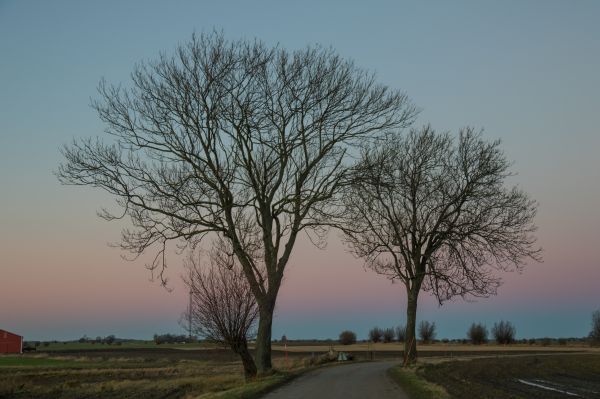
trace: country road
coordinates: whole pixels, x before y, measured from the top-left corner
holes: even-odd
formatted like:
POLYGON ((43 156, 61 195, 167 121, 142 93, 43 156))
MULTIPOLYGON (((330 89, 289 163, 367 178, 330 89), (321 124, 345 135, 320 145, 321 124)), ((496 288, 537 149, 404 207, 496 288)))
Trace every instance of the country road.
POLYGON ((366 362, 319 369, 306 374, 286 385, 266 395, 263 399, 295 399, 306 398, 317 399, 321 398, 334 399, 370 398, 385 399, 408 399, 408 397, 385 372, 398 362, 387 361, 385 362, 366 362))

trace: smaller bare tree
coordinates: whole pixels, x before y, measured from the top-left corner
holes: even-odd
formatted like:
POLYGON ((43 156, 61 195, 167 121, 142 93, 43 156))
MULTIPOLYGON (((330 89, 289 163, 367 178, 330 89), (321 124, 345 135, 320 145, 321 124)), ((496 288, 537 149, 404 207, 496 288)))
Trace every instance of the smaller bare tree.
POLYGON ((383 330, 382 338, 384 343, 388 343, 393 342, 395 334, 394 328, 387 328, 383 330))
POLYGON ((470 340, 472 344, 479 345, 488 342, 488 331, 485 325, 481 323, 473 323, 467 332, 467 336, 469 340, 470 340))
POLYGON ((419 334, 419 335, 423 343, 428 343, 432 342, 435 338, 436 334, 435 329, 436 329, 435 322, 423 321, 420 322, 418 330, 419 334))
POLYGON ((487 297, 496 293, 501 281, 494 271, 521 271, 528 260, 541 261, 540 250, 536 244, 534 219, 538 204, 518 187, 510 185, 511 165, 501 149, 499 141, 488 142, 473 128, 462 129, 457 136, 446 133, 438 133, 428 125, 404 135, 392 134, 373 145, 367 145, 351 174, 349 182, 339 197, 342 207, 339 226, 352 253, 365 260, 365 266, 404 285, 407 294, 406 315, 405 365, 417 360, 416 327, 418 298, 421 291, 431 292, 440 304, 455 297, 487 297))
POLYGON ((596 310, 592 315, 592 329, 589 335, 590 341, 592 345, 600 345, 600 310, 596 310))
POLYGON ((400 325, 395 328, 396 338, 398 342, 404 342, 406 337, 406 328, 404 325, 400 325))
POLYGON ((258 308, 254 296, 241 268, 232 255, 231 257, 221 244, 209 253, 209 264, 202 268, 200 256, 191 254, 184 263, 188 273, 183 278, 191 294, 190 307, 185 311, 183 319, 191 321, 191 332, 212 341, 217 342, 229 347, 240 356, 243 364, 245 377, 250 378, 256 376, 257 368, 248 348, 248 341, 254 334, 253 329, 258 316, 258 308))
POLYGON ((492 328, 492 334, 495 340, 499 344, 511 344, 515 339, 516 334, 516 330, 512 323, 508 321, 501 321, 498 323, 494 323, 494 326, 492 328))
POLYGON ((375 343, 381 342, 383 334, 383 333, 382 329, 378 327, 375 327, 369 331, 369 340, 375 343))
POLYGON ((356 335, 354 332, 348 330, 342 331, 339 336, 339 341, 341 345, 350 345, 356 343, 356 335))

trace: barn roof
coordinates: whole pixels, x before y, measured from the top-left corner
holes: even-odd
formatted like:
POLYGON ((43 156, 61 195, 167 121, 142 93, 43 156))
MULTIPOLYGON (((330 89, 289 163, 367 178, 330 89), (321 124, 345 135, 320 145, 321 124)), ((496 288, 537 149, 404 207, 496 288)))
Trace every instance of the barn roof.
POLYGON ((7 330, 1 329, 0 327, 0 334, 8 333, 8 334, 20 337, 22 337, 21 335, 11 332, 7 330))

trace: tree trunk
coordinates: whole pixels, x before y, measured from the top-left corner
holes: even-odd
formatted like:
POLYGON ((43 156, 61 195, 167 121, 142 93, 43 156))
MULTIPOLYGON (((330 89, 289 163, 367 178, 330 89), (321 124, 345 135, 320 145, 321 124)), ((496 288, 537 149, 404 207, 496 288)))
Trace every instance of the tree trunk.
POLYGON ((257 368, 255 363, 248 349, 247 343, 248 342, 244 341, 234 348, 233 348, 236 353, 240 356, 243 364, 245 379, 247 380, 253 378, 257 375, 257 368))
POLYGON ((266 301, 259 304, 259 322, 258 331, 256 339, 256 363, 259 374, 265 374, 271 371, 272 367, 271 356, 271 345, 272 323, 274 307, 274 301, 266 301))
POLYGON ((413 286, 413 290, 407 289, 407 295, 408 299, 407 308, 407 314, 406 335, 404 345, 404 366, 415 363, 417 359, 416 315, 417 311, 417 302, 419 291, 419 289, 413 286))

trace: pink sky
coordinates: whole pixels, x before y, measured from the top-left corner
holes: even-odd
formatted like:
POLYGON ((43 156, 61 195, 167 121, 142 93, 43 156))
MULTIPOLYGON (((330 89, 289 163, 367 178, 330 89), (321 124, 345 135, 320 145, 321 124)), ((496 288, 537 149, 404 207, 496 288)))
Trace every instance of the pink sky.
MULTIPOLYGON (((518 336, 583 336, 589 332, 592 311, 600 308, 600 170, 598 118, 600 99, 600 2, 551 2, 546 8, 535 2, 386 2, 371 3, 325 2, 266 2, 263 8, 251 2, 197 2, 177 6, 156 2, 0 2, 0 220, 0 327, 25 335, 26 339, 75 339, 84 334, 150 338, 153 333, 182 331, 176 322, 186 303, 186 294, 179 285, 180 266, 174 257, 169 272, 176 290, 170 294, 151 281, 141 262, 127 263, 106 243, 118 240, 121 224, 101 222, 94 213, 113 202, 106 194, 90 188, 62 187, 52 173, 61 161, 59 147, 74 138, 102 135, 104 127, 88 104, 101 77, 115 83, 126 82, 135 62, 153 58, 198 32, 223 29, 228 39, 255 38, 295 50, 316 42, 331 47, 360 66, 376 72, 378 81, 403 90, 423 110, 416 125, 431 123, 435 129, 455 131, 466 125, 484 128, 487 140, 499 138, 518 175, 513 180, 539 201, 539 243, 544 249, 544 263, 528 265, 523 274, 507 274, 498 296, 473 303, 455 300, 440 308, 426 293, 420 298, 419 317, 437 322, 440 337, 462 337, 472 321, 494 322, 504 318, 515 322, 518 336)), ((301 241, 294 252, 279 299, 273 334, 294 337, 336 337, 342 329, 354 329, 361 338, 375 325, 386 327, 404 322, 405 298, 401 287, 363 269, 361 262, 345 252, 335 231, 331 233, 329 248, 322 252, 301 241)))

